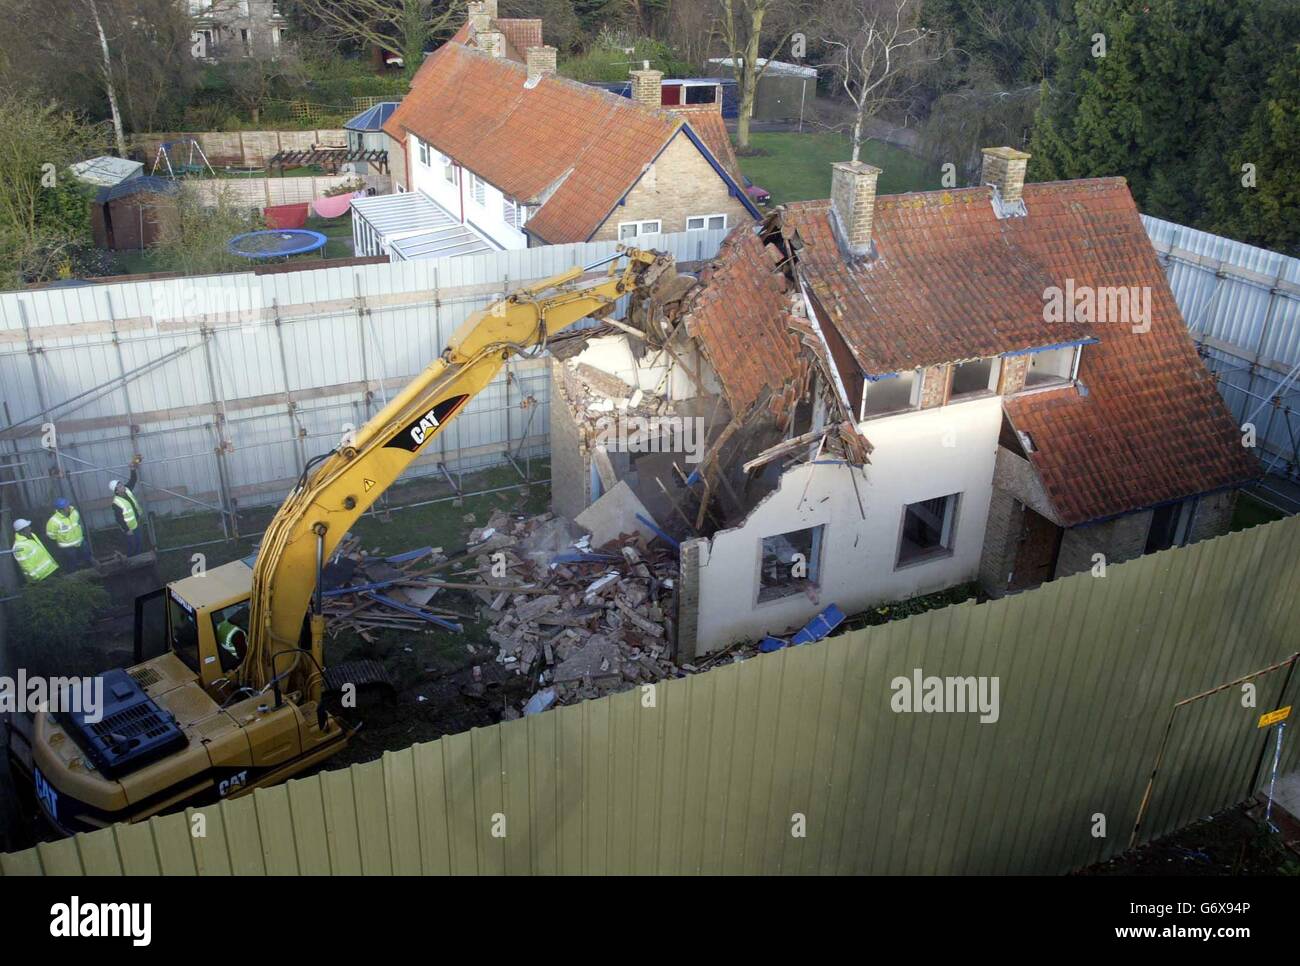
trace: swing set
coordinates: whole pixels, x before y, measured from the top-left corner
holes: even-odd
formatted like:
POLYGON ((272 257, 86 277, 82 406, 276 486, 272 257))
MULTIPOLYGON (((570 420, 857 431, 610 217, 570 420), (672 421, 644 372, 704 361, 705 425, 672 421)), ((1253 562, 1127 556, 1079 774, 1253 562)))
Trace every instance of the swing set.
POLYGON ((165 165, 167 176, 174 179, 180 175, 201 174, 206 170, 213 178, 217 176, 197 139, 193 138, 184 138, 172 141, 162 142, 159 146, 150 174, 155 175, 161 166, 165 165), (187 147, 188 151, 185 163, 173 164, 172 157, 174 149, 187 147))

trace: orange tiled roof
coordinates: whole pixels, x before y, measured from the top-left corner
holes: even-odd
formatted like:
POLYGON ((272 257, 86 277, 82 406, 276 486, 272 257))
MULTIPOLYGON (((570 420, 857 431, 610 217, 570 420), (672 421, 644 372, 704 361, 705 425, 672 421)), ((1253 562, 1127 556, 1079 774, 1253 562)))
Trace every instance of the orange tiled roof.
POLYGON ((767 389, 772 392, 775 409, 781 410, 780 398, 792 387, 800 387, 808 369, 798 336, 791 330, 790 323, 801 324, 790 315, 790 299, 784 274, 776 267, 783 257, 775 246, 765 244, 748 223, 730 232, 715 258, 701 275, 702 286, 696 290, 687 315, 688 333, 698 340, 720 380, 733 412, 738 415, 749 409, 767 389))
POLYGON ((431 53, 414 77, 411 90, 385 124, 385 132, 402 141, 409 130, 515 199, 542 206, 527 224, 529 232, 549 243, 584 241, 597 229, 684 122, 667 111, 647 109, 623 97, 559 77, 546 77, 533 88, 525 89, 526 67, 452 42, 431 53))
POLYGON ((1006 397, 1004 406, 1015 428, 1029 433, 1036 451, 1030 456, 1064 524, 1073 525, 1240 483, 1259 475, 1256 463, 1241 446, 1235 426, 1195 350, 1123 178, 1025 185, 1026 217, 997 219, 986 187, 878 197, 872 231, 878 256, 850 263, 836 246, 827 217, 829 202, 790 204, 786 225, 797 229, 804 242, 798 268, 865 372, 879 374, 1092 338, 1100 341, 1083 349, 1079 374, 1086 396, 1074 388, 1006 397), (1150 288, 1152 326, 1144 334, 1118 322, 1083 324, 1044 321, 1044 290, 1050 286, 1065 287, 1068 278, 1077 286, 1150 288))

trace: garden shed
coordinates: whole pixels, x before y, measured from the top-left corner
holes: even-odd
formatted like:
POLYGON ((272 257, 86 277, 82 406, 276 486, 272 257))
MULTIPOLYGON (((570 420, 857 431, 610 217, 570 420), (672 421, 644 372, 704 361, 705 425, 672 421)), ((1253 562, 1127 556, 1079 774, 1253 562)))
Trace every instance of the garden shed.
POLYGON ((175 181, 162 177, 142 176, 102 189, 96 195, 91 212, 92 228, 96 247, 119 251, 142 250, 156 244, 166 229, 178 219, 177 198, 181 188, 175 181))

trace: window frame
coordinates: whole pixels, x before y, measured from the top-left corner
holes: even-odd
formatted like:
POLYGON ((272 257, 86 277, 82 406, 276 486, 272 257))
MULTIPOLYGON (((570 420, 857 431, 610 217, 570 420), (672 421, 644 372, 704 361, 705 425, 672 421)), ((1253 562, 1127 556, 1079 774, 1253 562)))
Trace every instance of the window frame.
POLYGON ((863 388, 859 408, 859 423, 890 416, 915 411, 919 408, 922 393, 924 369, 913 369, 872 380, 863 378, 863 388), (907 406, 875 413, 867 413, 867 402, 872 386, 904 377, 909 374, 912 378, 912 384, 909 394, 909 401, 907 406))
POLYGON ((728 217, 726 213, 712 213, 710 214, 687 216, 686 221, 686 231, 697 231, 720 230, 724 231, 728 229, 728 217), (715 218, 722 218, 722 225, 718 228, 713 229, 709 228, 709 221, 715 218), (691 222, 696 220, 702 221, 703 225, 698 228, 691 228, 691 222))
POLYGON ((1022 391, 1029 392, 1059 388, 1071 385, 1076 381, 1081 359, 1084 343, 1060 346, 1054 349, 1046 349, 1035 352, 1026 353, 1028 360, 1025 371, 1025 379, 1022 391), (1031 385, 1029 379, 1034 357, 1041 355, 1047 352, 1071 352, 1067 375, 1058 376, 1052 380, 1031 385))
POLYGON ((430 145, 425 141, 417 137, 416 139, 417 145, 418 161, 421 167, 428 168, 432 167, 432 151, 430 145))
POLYGON ((954 363, 950 365, 949 390, 948 402, 971 400, 997 394, 1001 371, 1002 360, 1000 356, 969 360, 963 363, 954 363), (990 366, 990 376, 985 388, 976 390, 969 390, 959 393, 955 391, 957 374, 961 366, 987 362, 990 366))
POLYGON ((821 590, 823 583, 822 565, 825 550, 827 525, 823 522, 759 537, 756 543, 757 555, 754 598, 754 607, 785 600, 805 593, 808 589, 821 590), (811 531, 810 548, 807 562, 809 576, 802 578, 791 578, 788 584, 764 587, 764 543, 775 538, 787 538, 792 534, 798 534, 806 531, 811 531))
POLYGON ((470 197, 473 202, 481 207, 486 207, 486 198, 487 182, 475 173, 470 171, 470 197))
POLYGON ((951 557, 955 554, 955 544, 960 518, 960 510, 962 491, 917 500, 904 504, 901 511, 896 546, 894 571, 896 571, 951 557), (904 538, 907 526, 908 513, 911 508, 940 498, 946 501, 944 518, 940 526, 940 542, 938 546, 921 551, 907 559, 903 559, 904 538))
POLYGON ((617 240, 621 241, 649 234, 662 234, 662 219, 646 219, 644 220, 617 222, 617 240), (623 229, 632 225, 636 230, 630 235, 624 236, 623 229), (644 230, 646 225, 653 225, 657 227, 652 231, 644 230))

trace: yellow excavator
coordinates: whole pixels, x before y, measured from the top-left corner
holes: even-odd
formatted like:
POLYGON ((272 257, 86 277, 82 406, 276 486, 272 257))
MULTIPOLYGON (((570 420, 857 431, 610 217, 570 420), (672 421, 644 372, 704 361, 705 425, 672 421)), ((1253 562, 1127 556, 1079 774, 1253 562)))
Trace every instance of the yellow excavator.
POLYGON ((463 322, 439 357, 366 424, 334 450, 311 460, 268 527, 255 555, 177 581, 136 601, 136 665, 100 675, 104 694, 96 707, 39 712, 10 729, 10 757, 17 771, 31 780, 42 815, 64 835, 144 818, 178 807, 234 797, 284 780, 342 750, 356 726, 336 716, 331 694, 375 682, 377 661, 325 668, 321 575, 332 554, 353 523, 496 375, 510 356, 542 352, 548 337, 585 318, 607 316, 624 295, 645 299, 659 279, 674 276, 671 256, 629 248, 593 266, 580 267, 513 293, 463 322))

